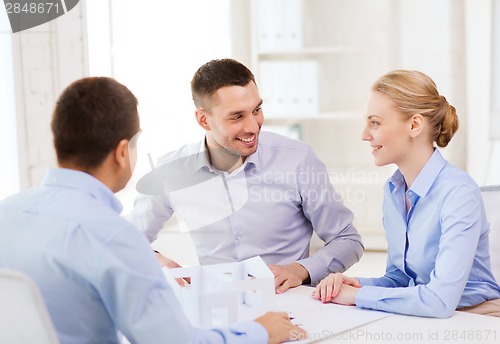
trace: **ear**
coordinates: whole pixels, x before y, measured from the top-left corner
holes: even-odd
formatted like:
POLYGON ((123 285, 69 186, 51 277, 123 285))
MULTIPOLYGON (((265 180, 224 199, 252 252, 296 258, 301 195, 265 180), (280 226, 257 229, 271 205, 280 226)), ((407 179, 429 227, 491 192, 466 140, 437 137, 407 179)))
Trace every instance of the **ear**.
POLYGON ((208 131, 210 130, 210 126, 207 120, 207 115, 204 109, 200 108, 197 108, 195 112, 196 119, 199 125, 204 129, 208 131))
POLYGON ((121 167, 125 167, 128 166, 129 162, 129 158, 128 145, 129 141, 125 139, 121 139, 115 148, 114 153, 115 162, 121 167))
POLYGON ((410 127, 410 131, 409 132, 411 137, 417 137, 423 131, 425 122, 424 117, 420 114, 416 114, 411 117, 411 118, 409 122, 410 127))

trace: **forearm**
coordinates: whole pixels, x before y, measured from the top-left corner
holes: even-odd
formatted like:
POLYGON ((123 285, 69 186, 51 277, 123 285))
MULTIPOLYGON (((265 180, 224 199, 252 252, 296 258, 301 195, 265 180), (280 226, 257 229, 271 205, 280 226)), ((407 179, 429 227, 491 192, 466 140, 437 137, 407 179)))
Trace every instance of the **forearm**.
POLYGON ((374 286, 392 288, 403 287, 407 287, 409 283, 409 277, 402 272, 398 270, 393 270, 386 273, 383 277, 377 278, 368 278, 358 277, 359 280, 362 286, 374 286))
POLYGON ((360 240, 352 240, 349 238, 340 237, 328 243, 311 257, 298 261, 308 270, 311 281, 311 285, 316 285, 319 281, 330 273, 335 272, 343 272, 356 262, 358 262, 363 252, 363 247, 360 240))
POLYGON ((358 307, 385 311, 393 313, 420 316, 428 317, 445 318, 450 317, 454 312, 456 305, 454 302, 441 293, 433 291, 427 285, 417 285, 419 286, 400 288, 391 288, 371 286, 364 286, 360 288, 355 300, 358 307))

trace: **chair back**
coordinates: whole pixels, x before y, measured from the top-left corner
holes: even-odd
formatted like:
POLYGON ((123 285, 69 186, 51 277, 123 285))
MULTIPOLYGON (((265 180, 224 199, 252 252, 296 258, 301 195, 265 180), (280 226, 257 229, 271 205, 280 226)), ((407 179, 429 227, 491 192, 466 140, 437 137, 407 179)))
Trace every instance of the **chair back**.
POLYGON ((496 185, 494 186, 484 186, 480 187, 481 192, 485 208, 487 219, 490 224, 489 243, 489 249, 491 262, 491 266, 493 274, 498 283, 500 283, 500 185, 496 185))
POLYGON ((57 335, 43 299, 37 286, 29 276, 22 272, 6 269, 0 269, 0 343, 19 344, 33 343, 42 344, 60 344, 57 335))

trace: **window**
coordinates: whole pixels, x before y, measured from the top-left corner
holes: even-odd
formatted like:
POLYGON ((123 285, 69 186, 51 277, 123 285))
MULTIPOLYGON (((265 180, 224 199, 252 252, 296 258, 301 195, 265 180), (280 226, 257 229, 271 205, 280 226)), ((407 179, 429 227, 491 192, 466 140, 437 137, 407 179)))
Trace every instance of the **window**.
POLYGON ((124 206, 124 214, 130 209, 135 192, 135 185, 139 178, 151 169, 147 154, 151 154, 154 161, 163 155, 187 143, 200 141, 204 132, 195 121, 193 104, 190 91, 190 81, 195 71, 204 63, 215 58, 231 57, 230 5, 228 0, 141 1, 107 0, 88 0, 87 4, 90 74, 112 76, 127 86, 139 98, 139 109, 143 131, 138 148, 138 160, 135 173, 126 189, 118 194, 124 206))

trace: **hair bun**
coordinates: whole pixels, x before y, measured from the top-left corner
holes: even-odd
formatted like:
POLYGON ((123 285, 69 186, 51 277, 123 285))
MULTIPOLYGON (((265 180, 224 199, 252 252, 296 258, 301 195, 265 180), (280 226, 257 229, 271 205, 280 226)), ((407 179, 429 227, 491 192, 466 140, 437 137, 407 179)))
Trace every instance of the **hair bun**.
POLYGON ((446 147, 459 127, 459 120, 454 106, 450 105, 444 96, 440 96, 441 100, 441 106, 439 111, 441 119, 440 131, 436 138, 436 144, 440 147, 446 147))

